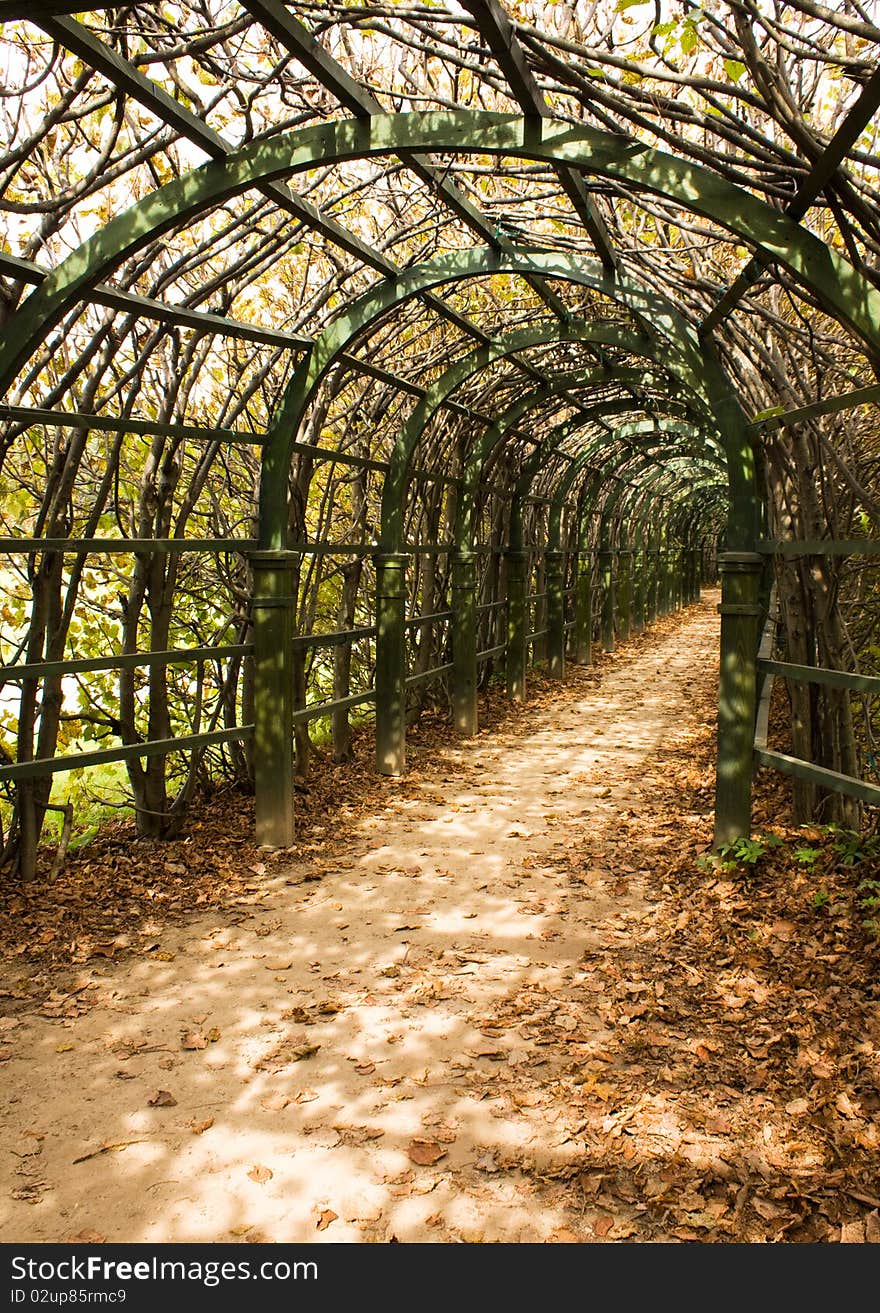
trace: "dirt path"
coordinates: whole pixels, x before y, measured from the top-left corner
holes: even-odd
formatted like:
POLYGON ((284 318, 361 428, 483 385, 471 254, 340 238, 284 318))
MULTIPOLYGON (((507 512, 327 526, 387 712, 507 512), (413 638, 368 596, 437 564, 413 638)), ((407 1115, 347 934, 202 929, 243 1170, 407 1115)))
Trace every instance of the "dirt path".
MULTIPOLYGON (((565 689, 539 699, 524 723, 457 745, 387 789, 387 813, 353 826, 330 871, 301 859, 280 877, 257 872, 246 898, 227 910, 167 930, 153 952, 91 972, 90 1006, 80 1012, 72 985, 60 985, 53 1010, 19 1012, 2 1023, 10 1052, 3 1069, 0 1240, 150 1242, 596 1241, 668 1239, 668 1213, 660 1206, 672 1159, 722 1187, 691 1200, 691 1213, 718 1218, 735 1206, 715 1144, 726 1128, 711 1105, 693 1117, 625 1048, 649 1000, 662 1011, 663 984, 643 954, 666 952, 656 941, 666 910, 642 884, 666 825, 658 747, 686 756, 712 702, 718 599, 713 596, 662 626, 655 644, 639 643, 595 673, 571 669, 565 689), (637 1190, 617 1168, 596 1168, 599 1146, 610 1146, 620 1169, 639 1167, 637 1190), (639 973, 626 968, 637 941, 642 955, 639 973)), ((702 837, 711 800, 706 781, 705 806, 676 822, 702 837)))

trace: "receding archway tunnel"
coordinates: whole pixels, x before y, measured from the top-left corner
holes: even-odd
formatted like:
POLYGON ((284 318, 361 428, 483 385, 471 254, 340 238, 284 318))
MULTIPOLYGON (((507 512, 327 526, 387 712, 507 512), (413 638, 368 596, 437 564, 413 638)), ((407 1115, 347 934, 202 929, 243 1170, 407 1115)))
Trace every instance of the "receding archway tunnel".
MULTIPOLYGON (((9 450, 39 448, 48 490, 20 515, 28 533, 3 544, 27 563, 28 635, 2 675, 21 690, 15 746, 0 774, 13 790, 9 854, 31 874, 55 775, 125 761, 141 832, 162 835, 180 823, 206 754, 218 753, 254 779, 257 834, 269 846, 295 845, 294 776, 308 752, 308 724, 329 719, 335 753, 347 753, 353 710, 375 705, 377 769, 391 776, 404 772, 407 712, 430 684, 444 683, 457 731, 476 733, 480 679, 502 665, 509 697, 524 699, 530 660, 563 678, 566 660, 589 662, 595 642, 607 649, 664 612, 693 600, 720 565, 722 586, 715 843, 749 834, 752 769, 759 761, 870 806, 880 795, 850 752, 848 772, 756 747, 759 623, 769 608, 768 562, 781 508, 745 395, 746 362, 737 341, 709 343, 722 312, 699 319, 680 287, 615 252, 584 183, 617 188, 631 207, 668 206, 746 249, 838 327, 853 357, 880 355, 880 297, 870 277, 807 226, 703 164, 563 118, 465 110, 387 115, 379 112, 263 135, 232 150, 197 128, 137 71, 116 69, 126 91, 209 150, 210 163, 188 168, 103 221, 50 271, 7 260, 8 269, 39 285, 9 315, 0 344, 9 450), (259 261, 250 324, 217 311, 177 309, 105 281, 167 258, 167 243, 210 247, 204 232, 262 210, 266 197, 383 276, 349 293, 342 278, 310 335, 260 327, 272 260, 259 261), (393 265, 290 190, 313 171, 366 178, 393 156, 422 174, 477 236, 477 244, 433 250, 393 265), (549 170, 572 199, 597 255, 511 242, 455 190, 455 166, 472 160, 503 177, 505 166, 549 170), (122 561, 129 572, 118 616, 101 622, 120 651, 94 657, 71 655, 67 642, 95 579, 109 579, 122 561), (63 752, 66 681, 117 672, 119 677, 75 723, 98 726, 99 747, 63 752), (214 587, 225 597, 210 640, 186 648, 177 615, 197 613, 214 587), (94 339, 53 379, 50 352, 90 330, 94 339), (123 364, 110 385, 121 314, 139 365, 123 364), (173 713, 167 672, 195 669, 175 690, 194 714, 173 713), (182 788, 170 797, 167 758, 188 753, 182 788), (189 587, 188 559, 213 561, 202 583, 189 587), (153 367, 167 405, 150 417, 153 367), (171 324, 151 341, 137 336, 151 320, 171 324), (116 416, 112 404, 133 377, 141 379, 116 416), (418 357, 416 375, 392 367, 418 357), (430 159, 449 161, 441 179, 430 159)), ((99 42, 76 24, 58 20, 59 35, 108 76, 99 42)), ((863 121, 862 99, 847 122, 863 121)), ((787 416, 768 416, 784 434, 787 416)))

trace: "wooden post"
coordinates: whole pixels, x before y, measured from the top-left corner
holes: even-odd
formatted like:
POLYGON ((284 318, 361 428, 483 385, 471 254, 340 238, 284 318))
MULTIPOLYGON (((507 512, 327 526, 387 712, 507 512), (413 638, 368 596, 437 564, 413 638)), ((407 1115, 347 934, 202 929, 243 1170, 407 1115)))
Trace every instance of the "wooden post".
POLYGON ((294 785, 292 640, 295 599, 292 593, 293 570, 298 554, 286 551, 259 551, 251 554, 253 578, 254 706, 255 730, 253 752, 256 840, 259 845, 274 848, 290 848, 294 842, 294 785))
POLYGON ((644 549, 636 549, 633 554, 634 591, 633 610, 633 626, 636 633, 640 633, 645 629, 646 621, 647 560, 648 554, 644 549))
POLYGON ((615 626, 614 621, 615 603, 613 583, 614 579, 614 550, 604 547, 599 553, 601 586, 601 596, 602 640, 603 650, 607 652, 614 652, 615 642, 615 626))
POLYGON ((455 551, 452 563, 452 581, 453 613, 452 626, 453 684, 453 720, 457 733, 469 737, 475 735, 478 727, 477 679, 476 571, 476 556, 471 550, 460 548, 455 551))
POLYGON ((506 668, 507 688, 508 696, 519 703, 526 700, 527 627, 528 608, 526 602, 528 552, 518 549, 508 549, 505 553, 508 568, 507 575, 508 601, 508 638, 506 668))
POLYGON ((376 698, 376 769, 380 774, 394 776, 402 775, 406 769, 405 748, 406 659, 405 654, 406 571, 409 556, 399 553, 377 553, 374 557, 377 574, 377 630, 375 690, 376 698))
POLYGON ((761 611, 759 601, 762 559, 757 553, 728 552, 719 557, 722 588, 719 692, 718 715, 715 832, 715 847, 749 835, 751 828, 751 794, 756 708, 758 634, 761 611))
POLYGON ((564 583, 564 553, 557 550, 548 550, 545 555, 546 567, 547 607, 547 665, 548 673, 552 678, 564 678, 565 668, 564 583))
POLYGON ((579 551, 575 599, 574 659, 577 663, 588 666, 592 663, 592 556, 588 549, 579 551))
POLYGON ((619 634, 622 641, 626 641, 630 635, 632 624, 632 573, 633 551, 627 548, 618 550, 618 618, 619 634))

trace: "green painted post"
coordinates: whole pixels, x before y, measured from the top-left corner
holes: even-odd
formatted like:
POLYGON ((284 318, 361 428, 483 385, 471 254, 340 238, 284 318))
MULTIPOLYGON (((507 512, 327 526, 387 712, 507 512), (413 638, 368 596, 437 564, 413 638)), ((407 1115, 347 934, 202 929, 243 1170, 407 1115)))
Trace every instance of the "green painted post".
POLYGON ((557 550, 547 550, 545 556, 547 599, 547 671, 552 678, 564 679, 565 669, 564 582, 564 552, 557 550))
POLYGON ((644 631, 646 624, 647 590, 647 551, 643 549, 636 549, 633 554, 634 586, 633 615, 633 625, 635 633, 640 633, 644 631))
POLYGON ((253 753, 255 797, 255 827, 257 844, 271 848, 288 848, 294 845, 294 777, 292 640, 295 599, 293 595, 293 573, 298 553, 284 551, 260 551, 250 554, 253 575, 254 711, 255 727, 253 753))
POLYGON ((680 611, 684 604, 684 548, 679 547, 672 550, 672 611, 680 611))
POLYGON ((613 652, 615 647, 615 603, 613 583, 614 577, 614 550, 607 548, 602 548, 599 553, 600 564, 602 644, 604 652, 613 652))
POLYGON ((452 590, 453 606, 452 633, 453 675, 453 719, 456 732, 470 738, 478 731, 477 673, 476 556, 470 549, 457 548, 452 563, 452 590))
POLYGON ((650 548, 646 552, 647 592, 647 623, 651 624, 657 619, 659 603, 658 599, 659 587, 659 551, 655 548, 650 548))
POLYGON ((405 772, 406 704, 406 658, 405 653, 406 569, 409 557, 401 553, 377 553, 374 557, 377 575, 376 599, 377 631, 375 687, 376 705, 376 768, 381 775, 398 776, 405 772))
POLYGON ((668 615, 672 609, 672 573, 673 567, 671 550, 666 546, 661 553, 661 615, 668 615))
POLYGON ((508 587, 508 639, 506 661, 507 694, 513 701, 524 702, 526 697, 527 633, 528 608, 526 600, 528 552, 520 549, 508 549, 505 553, 508 569, 507 579, 508 587))
POLYGON ((762 559, 757 553, 728 551, 719 557, 722 584, 720 662, 717 742, 715 825, 714 841, 716 848, 751 833, 751 794, 756 706, 758 637, 761 611, 759 601, 762 559))
POLYGON ((634 552, 627 548, 618 550, 618 616, 619 634, 622 641, 626 641, 630 636, 632 625, 632 566, 634 552))
POLYGON ((575 599, 574 660, 579 664, 589 666, 592 662, 592 557, 589 549, 583 549, 578 556, 578 566, 575 599))

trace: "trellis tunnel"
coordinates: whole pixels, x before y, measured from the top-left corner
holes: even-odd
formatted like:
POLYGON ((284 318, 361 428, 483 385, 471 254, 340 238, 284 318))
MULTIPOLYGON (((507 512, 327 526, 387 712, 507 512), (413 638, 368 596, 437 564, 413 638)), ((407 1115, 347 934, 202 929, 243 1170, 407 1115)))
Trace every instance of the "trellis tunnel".
MULTIPOLYGON (((718 846, 750 833, 752 777, 759 763, 877 805, 880 788, 755 744, 760 679, 775 664, 759 652, 760 628, 768 613, 773 558, 785 552, 873 551, 876 543, 782 543, 770 537, 759 441, 762 432, 873 400, 873 387, 757 418, 748 413, 735 367, 716 343, 736 294, 708 324, 623 266, 603 237, 582 184, 603 180, 708 222, 749 252, 751 272, 783 270, 868 363, 880 359, 880 293, 870 279, 794 214, 775 208, 707 168, 650 145, 547 115, 457 109, 394 114, 361 107, 354 117, 279 132, 233 149, 210 149, 208 163, 193 165, 103 222, 51 270, 3 255, 3 271, 33 285, 5 324, 0 345, 0 379, 10 395, 2 414, 17 441, 33 430, 154 439, 259 453, 257 532, 204 539, 180 533, 100 537, 96 520, 78 537, 34 532, 3 541, 4 552, 41 563, 127 555, 147 569, 199 553, 235 559, 247 582, 247 630, 238 644, 124 652, 89 659, 56 652, 4 666, 3 682, 48 690, 70 675, 223 661, 252 663, 251 712, 235 723, 157 739, 148 731, 106 747, 69 753, 20 752, 0 770, 19 798, 44 808, 54 774, 116 761, 142 762, 238 741, 252 759, 257 840, 272 847, 295 846, 296 729, 321 716, 344 720, 358 707, 375 707, 376 770, 391 777, 405 772, 408 702, 421 687, 444 683, 458 734, 477 733, 480 682, 495 672, 512 699, 526 699, 530 662, 563 680, 567 662, 590 663, 597 644, 606 651, 721 580, 715 841, 718 846), (483 223, 480 244, 416 259, 342 300, 316 336, 297 338, 205 311, 182 312, 112 286, 117 270, 159 244, 219 215, 235 198, 273 193, 285 205, 311 171, 393 158, 413 167, 439 157, 537 165, 569 181, 592 222, 583 250, 522 248, 483 223), (33 363, 58 326, 94 307, 281 348, 287 362, 285 381, 265 432, 137 418, 82 404, 88 384, 41 405, 22 405, 21 386, 40 387, 33 363), (442 297, 477 286, 531 288, 545 313, 495 332, 467 330, 417 384, 370 361, 375 334, 406 337, 410 304, 460 328, 466 302, 442 297), (314 420, 329 384, 376 378, 404 400, 384 457, 328 444, 314 420), (337 471, 379 479, 379 521, 356 543, 309 539, 300 495, 326 495, 337 471), (368 624, 306 629, 296 603, 303 569, 323 554, 358 572, 352 615, 373 611, 368 624), (369 644, 370 685, 310 702, 297 695, 297 663, 305 652, 351 650, 369 644), (424 633, 439 634, 437 664, 416 660, 424 633), (582 297, 576 314, 565 303, 565 288, 582 297), (432 514, 415 515, 430 495, 432 514)), ((179 130, 194 131, 185 109, 57 10, 49 22, 56 36, 179 130)), ((801 200, 817 194, 838 165, 847 139, 876 107, 876 78, 812 175, 801 200)), ((329 243, 353 246, 337 222, 310 219, 329 243)), ((880 680, 835 672, 845 686, 876 693, 880 680)), ((778 675, 810 677, 779 661, 778 675)))

